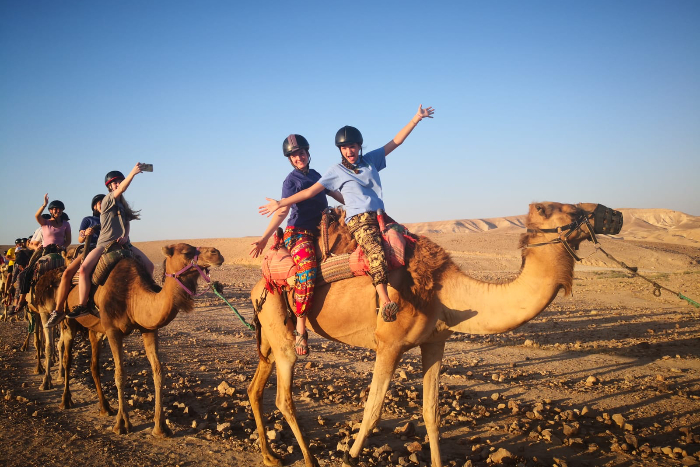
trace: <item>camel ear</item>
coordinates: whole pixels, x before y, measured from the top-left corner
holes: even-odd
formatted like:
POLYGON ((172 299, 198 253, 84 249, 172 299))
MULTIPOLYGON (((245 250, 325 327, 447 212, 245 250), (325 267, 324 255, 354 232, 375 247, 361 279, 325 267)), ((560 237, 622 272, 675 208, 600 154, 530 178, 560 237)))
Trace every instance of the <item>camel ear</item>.
POLYGON ((164 246, 162 249, 163 254, 168 257, 172 257, 172 256, 174 252, 174 245, 170 245, 168 246, 164 246))

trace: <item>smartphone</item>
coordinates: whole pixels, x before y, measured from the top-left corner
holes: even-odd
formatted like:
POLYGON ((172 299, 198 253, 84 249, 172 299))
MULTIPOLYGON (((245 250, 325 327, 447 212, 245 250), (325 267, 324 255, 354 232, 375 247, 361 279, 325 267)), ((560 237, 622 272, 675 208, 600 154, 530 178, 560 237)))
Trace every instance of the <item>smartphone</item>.
POLYGON ((145 172, 153 172, 153 164, 142 164, 142 171, 145 172))

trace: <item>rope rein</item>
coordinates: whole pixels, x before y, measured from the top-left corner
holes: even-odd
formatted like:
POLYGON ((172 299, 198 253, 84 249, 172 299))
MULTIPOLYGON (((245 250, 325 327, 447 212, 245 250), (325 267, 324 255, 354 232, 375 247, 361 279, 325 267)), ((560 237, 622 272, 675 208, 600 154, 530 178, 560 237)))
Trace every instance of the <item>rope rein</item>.
POLYGON ((631 267, 615 258, 607 252, 598 244, 597 248, 610 259, 635 276, 639 277, 650 283, 654 287, 653 294, 656 297, 660 297, 662 289, 676 296, 681 299, 686 301, 697 308, 700 308, 700 303, 686 296, 679 292, 674 291, 638 273, 638 267, 631 267))

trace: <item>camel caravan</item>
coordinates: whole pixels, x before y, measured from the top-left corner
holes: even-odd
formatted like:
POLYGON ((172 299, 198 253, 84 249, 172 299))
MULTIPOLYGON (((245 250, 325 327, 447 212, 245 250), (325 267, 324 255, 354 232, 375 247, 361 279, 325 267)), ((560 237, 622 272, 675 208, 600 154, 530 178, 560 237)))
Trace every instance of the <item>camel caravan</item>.
MULTIPOLYGON (((379 171, 385 168, 385 158, 398 147, 424 118, 432 118, 433 109, 420 106, 414 117, 384 146, 363 155, 363 136, 355 127, 345 126, 335 135, 341 161, 322 175, 309 167, 310 145, 302 135, 292 134, 283 141, 283 153, 293 169, 283 183, 282 200, 269 199, 258 211, 272 219, 261 237, 252 244, 251 256, 263 255, 261 278, 251 291, 257 346, 248 350, 258 356, 258 366, 247 390, 257 429, 263 463, 269 467, 283 464, 268 442, 262 405, 264 390, 276 363, 276 404, 295 435, 307 467, 319 466, 297 417, 292 390, 295 362, 310 356, 308 329, 324 338, 377 352, 373 374, 359 433, 342 460, 345 467, 359 465, 359 456, 368 436, 379 421, 389 384, 404 352, 419 346, 423 369, 423 416, 429 440, 431 465, 442 466, 439 441, 440 412, 439 377, 446 341, 453 333, 490 334, 508 332, 533 319, 550 304, 561 290, 570 295, 579 244, 586 241, 597 242, 596 235, 620 233, 623 214, 598 204, 531 203, 520 240, 522 263, 518 276, 509 281, 494 283, 478 280, 463 273, 445 250, 426 237, 413 235, 384 211, 379 171), (326 195, 341 203, 343 208, 329 208, 326 195), (279 226, 288 218, 286 230, 279 226)), ((42 217, 49 195, 36 215, 45 239, 29 260, 22 258, 22 271, 40 271, 16 281, 18 305, 36 315, 37 354, 37 372, 44 375, 40 390, 52 389, 51 362, 59 360, 58 379, 64 382, 61 409, 72 408, 70 387, 73 341, 79 330, 87 330, 91 347, 91 373, 96 390, 100 415, 115 415, 114 434, 132 431, 124 393, 123 338, 138 329, 153 373, 155 396, 154 437, 170 435, 163 413, 163 376, 158 351, 158 330, 169 324, 181 312, 193 311, 198 280, 209 281, 209 268, 223 265, 224 259, 215 247, 196 247, 183 243, 163 247, 164 263, 162 286, 155 283, 152 262, 128 241, 131 221, 140 218, 122 196, 127 187, 148 166, 138 163, 127 176, 113 170, 104 178, 109 194, 92 199, 93 221, 80 225, 81 250, 70 247, 70 234, 59 236, 55 232, 68 223, 63 209, 52 208, 48 219, 42 217), (103 395, 100 377, 100 350, 105 336, 113 355, 118 405, 116 412, 103 395)), ((3 291, 9 291, 14 277, 3 273, 3 291)))

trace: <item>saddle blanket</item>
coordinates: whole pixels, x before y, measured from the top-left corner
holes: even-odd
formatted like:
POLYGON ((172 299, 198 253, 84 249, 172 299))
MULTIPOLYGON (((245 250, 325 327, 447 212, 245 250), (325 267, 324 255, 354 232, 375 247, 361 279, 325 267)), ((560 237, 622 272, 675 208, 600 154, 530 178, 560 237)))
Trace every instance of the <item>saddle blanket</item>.
MULTIPOLYGON (((362 249, 358 246, 353 252, 328 257, 325 262, 320 262, 320 252, 316 250, 316 255, 319 260, 319 266, 317 272, 317 284, 324 284, 368 274, 369 264, 362 249)), ((262 272, 267 284, 282 287, 294 284, 297 268, 289 252, 285 247, 281 246, 277 249, 270 249, 263 260, 262 267, 262 272)), ((405 251, 407 239, 411 241, 415 241, 406 235, 407 232, 404 227, 398 224, 388 224, 386 229, 383 233, 383 245, 389 269, 394 270, 405 265, 405 251)))

